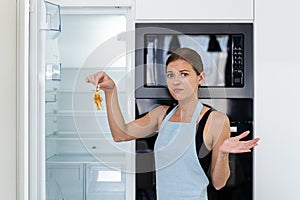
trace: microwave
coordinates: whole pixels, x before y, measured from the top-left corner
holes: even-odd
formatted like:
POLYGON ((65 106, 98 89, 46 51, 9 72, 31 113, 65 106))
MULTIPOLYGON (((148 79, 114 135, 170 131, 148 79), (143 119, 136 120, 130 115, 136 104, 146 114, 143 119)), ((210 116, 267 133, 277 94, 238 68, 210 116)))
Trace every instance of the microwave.
POLYGON ((205 81, 199 88, 199 98, 253 98, 253 24, 249 23, 135 23, 135 76, 136 80, 135 93, 136 98, 171 98, 166 86, 166 61, 171 52, 178 48, 185 47, 193 49, 199 53, 202 59, 205 76, 205 81))

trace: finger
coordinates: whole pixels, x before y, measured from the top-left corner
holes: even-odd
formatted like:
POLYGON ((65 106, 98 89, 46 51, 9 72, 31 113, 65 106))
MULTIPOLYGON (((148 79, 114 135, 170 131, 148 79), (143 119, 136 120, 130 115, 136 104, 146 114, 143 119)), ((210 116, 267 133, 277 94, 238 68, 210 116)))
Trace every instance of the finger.
POLYGON ((98 84, 96 83, 98 82, 95 82, 97 78, 95 77, 98 75, 95 74, 93 74, 86 77, 86 82, 91 83, 94 85, 98 84))
POLYGON ((258 143, 260 139, 261 138, 257 138, 247 141, 248 143, 248 145, 256 145, 254 146, 258 145, 258 143))
POLYGON ((103 72, 98 72, 94 74, 92 74, 87 76, 85 80, 86 80, 87 83, 91 83, 96 86, 98 85, 103 78, 104 75, 103 72))
POLYGON ((85 79, 86 82, 89 83, 91 82, 91 75, 88 75, 85 79))
POLYGON ((250 141, 252 142, 240 143, 240 144, 238 148, 236 149, 238 150, 242 152, 242 151, 246 152, 250 152, 252 148, 253 148, 259 144, 256 142, 250 141))
POLYGON ((242 153, 251 152, 251 148, 248 147, 244 145, 241 145, 237 147, 233 150, 234 152, 235 153, 242 153))
POLYGON ((255 139, 247 141, 240 141, 240 145, 244 147, 244 148, 248 148, 249 149, 254 147, 258 145, 257 140, 255 139))
POLYGON ((100 83, 102 83, 104 81, 105 77, 105 73, 101 71, 101 72, 96 73, 96 76, 95 85, 99 85, 100 87, 100 83))
POLYGON ((235 137, 239 140, 240 140, 244 138, 249 135, 250 131, 248 131, 250 130, 246 131, 241 134, 235 137))
POLYGON ((241 143, 246 144, 252 144, 253 142, 253 144, 258 142, 260 140, 257 138, 253 139, 244 141, 240 141, 241 143))
POLYGON ((251 152, 251 149, 244 149, 240 148, 242 149, 236 149, 230 152, 231 153, 237 154, 238 153, 246 153, 251 152))
POLYGON ((109 82, 105 81, 104 81, 100 83, 98 83, 98 87, 101 89, 111 89, 111 84, 109 82))
POLYGON ((244 149, 246 150, 241 150, 238 152, 236 153, 247 153, 251 152, 251 149, 244 149))

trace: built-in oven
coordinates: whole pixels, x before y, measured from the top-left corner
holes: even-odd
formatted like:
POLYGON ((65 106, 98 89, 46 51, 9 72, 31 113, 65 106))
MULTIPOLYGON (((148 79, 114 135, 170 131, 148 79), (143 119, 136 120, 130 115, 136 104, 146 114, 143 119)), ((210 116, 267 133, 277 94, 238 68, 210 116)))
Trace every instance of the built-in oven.
MULTIPOLYGON (((230 172, 231 174, 225 187, 218 191, 213 188, 210 184, 208 188, 209 194, 209 200, 252 200, 253 194, 252 195, 253 187, 253 152, 241 154, 230 154, 229 158, 230 172)), ((136 140, 136 172, 137 170, 136 181, 137 200, 150 199, 155 199, 155 184, 154 153, 153 151, 157 133, 155 133, 149 137, 136 140)), ((244 131, 249 130, 250 134, 245 139, 247 140, 253 138, 253 99, 226 99, 200 99, 201 102, 214 108, 219 111, 228 115, 230 122, 231 136, 235 136, 244 131)), ((155 99, 136 99, 136 114, 137 118, 142 116, 154 108, 160 105, 173 105, 176 101, 169 99, 155 99)))
MULTIPOLYGON (((230 121, 231 131, 231 136, 235 136, 246 130, 250 130, 251 134, 245 139, 251 139, 253 135, 253 96, 254 92, 253 81, 253 24, 249 23, 136 23, 135 60, 135 87, 136 109, 136 118, 140 117, 144 115, 152 109, 161 104, 169 105, 176 103, 169 93, 166 85, 165 72, 166 68, 165 63, 171 52, 180 47, 188 47, 194 49, 201 55, 204 67, 206 78, 205 82, 199 87, 199 99, 204 103, 228 115, 230 121)), ((208 187, 209 195, 209 200, 221 200, 225 199, 238 200, 252 200, 253 194, 253 152, 242 154, 230 154, 229 162, 231 173, 230 177, 225 187, 218 191, 214 190, 211 186, 208 187)), ((157 134, 153 134, 153 136, 137 140, 136 147, 137 152, 136 161, 136 182, 137 200, 142 199, 155 199, 155 175, 153 149, 157 134)))

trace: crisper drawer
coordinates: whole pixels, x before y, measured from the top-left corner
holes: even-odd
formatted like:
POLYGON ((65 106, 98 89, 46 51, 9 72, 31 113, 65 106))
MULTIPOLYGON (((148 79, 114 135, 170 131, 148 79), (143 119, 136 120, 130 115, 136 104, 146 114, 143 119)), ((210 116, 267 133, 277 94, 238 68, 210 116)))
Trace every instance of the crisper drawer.
POLYGON ((105 165, 97 164, 86 164, 86 200, 125 200, 125 189, 126 191, 125 184, 126 182, 125 177, 125 173, 121 164, 117 164, 113 163, 114 164, 105 163, 105 165))
POLYGON ((82 164, 47 164, 47 169, 46 174, 47 178, 46 187, 46 200, 84 200, 84 165, 82 164))

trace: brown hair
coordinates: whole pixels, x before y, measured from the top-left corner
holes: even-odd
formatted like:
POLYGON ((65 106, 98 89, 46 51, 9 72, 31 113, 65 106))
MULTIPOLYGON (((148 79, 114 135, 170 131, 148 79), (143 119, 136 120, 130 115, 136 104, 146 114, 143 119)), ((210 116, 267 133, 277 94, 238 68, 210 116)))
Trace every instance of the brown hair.
POLYGON ((182 59, 186 61, 192 65, 194 69, 198 76, 203 70, 203 65, 202 60, 199 54, 195 51, 189 48, 179 48, 172 52, 172 53, 168 58, 166 62, 166 67, 171 62, 182 59))

